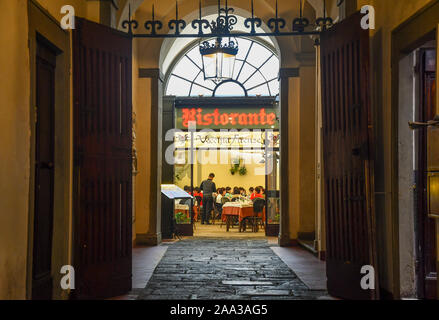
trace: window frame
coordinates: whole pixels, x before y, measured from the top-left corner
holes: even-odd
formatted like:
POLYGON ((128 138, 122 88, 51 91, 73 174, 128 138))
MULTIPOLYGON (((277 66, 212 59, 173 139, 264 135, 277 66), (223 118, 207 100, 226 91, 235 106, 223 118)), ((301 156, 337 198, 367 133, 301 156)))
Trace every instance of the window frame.
POLYGON ((239 37, 238 40, 243 39, 251 42, 245 55, 245 58, 237 59, 236 58, 235 67, 237 62, 242 62, 242 64, 239 71, 233 79, 229 79, 218 83, 218 84, 211 80, 206 81, 213 83, 213 89, 204 85, 204 80, 201 84, 197 80, 202 72, 203 74, 202 66, 198 65, 194 60, 190 58, 188 54, 199 47, 199 39, 193 41, 184 48, 175 58, 169 67, 165 76, 164 87, 165 96, 173 96, 172 94, 168 94, 168 87, 173 76, 189 83, 189 91, 187 95, 181 95, 178 97, 196 97, 196 95, 192 95, 194 86, 198 86, 212 93, 213 94, 203 97, 224 97, 215 95, 220 86, 228 82, 232 82, 238 84, 244 91, 245 95, 238 95, 243 97, 254 96, 271 97, 275 97, 279 95, 279 90, 276 94, 272 93, 271 82, 278 80, 278 76, 272 79, 268 79, 261 71, 261 68, 273 58, 278 59, 280 69, 280 60, 274 47, 262 39, 258 38, 239 37), (263 61, 258 67, 254 65, 247 60, 255 42, 271 53, 268 58, 263 61), (178 65, 184 58, 188 59, 199 70, 193 80, 174 73, 175 70, 178 65), (244 85, 250 80, 258 74, 265 80, 262 82, 248 88, 244 85), (252 70, 251 74, 242 82, 238 80, 246 64, 253 69, 252 70), (268 95, 249 95, 249 92, 265 85, 268 95))

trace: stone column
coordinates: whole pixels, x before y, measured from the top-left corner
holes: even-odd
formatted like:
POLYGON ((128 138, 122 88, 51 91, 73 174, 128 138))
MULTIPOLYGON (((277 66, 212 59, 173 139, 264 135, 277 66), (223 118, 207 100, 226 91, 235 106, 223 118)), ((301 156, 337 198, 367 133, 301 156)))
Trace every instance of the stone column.
POLYGON ((316 110, 315 105, 316 101, 315 76, 316 56, 315 51, 311 52, 304 52, 296 53, 296 58, 299 63, 300 69, 300 103, 298 113, 299 117, 298 121, 299 127, 298 133, 299 135, 298 139, 299 143, 297 152, 299 169, 298 173, 299 185, 299 213, 298 241, 300 240, 313 243, 313 249, 317 249, 315 241, 316 239, 316 218, 315 214, 316 210, 315 187, 316 183, 315 164, 315 157, 316 153, 315 144, 315 120, 316 110))
POLYGON ((158 245, 161 241, 161 186, 162 142, 162 101, 163 77, 158 69, 139 69, 139 78, 150 78, 150 90, 145 90, 145 94, 150 93, 151 109, 150 120, 150 127, 148 132, 148 136, 150 141, 150 154, 148 155, 150 159, 150 168, 149 193, 144 196, 149 198, 148 213, 148 230, 146 234, 136 234, 136 243, 143 245, 158 245))
POLYGON ((280 183, 280 209, 281 215, 280 219, 279 242, 279 246, 288 246, 292 244, 290 233, 290 217, 292 213, 289 203, 290 194, 289 181, 290 164, 289 155, 289 108, 290 110, 289 101, 289 79, 293 77, 299 77, 299 69, 295 68, 282 68, 279 73, 280 81, 280 134, 281 138, 280 143, 280 176, 281 174, 280 183))

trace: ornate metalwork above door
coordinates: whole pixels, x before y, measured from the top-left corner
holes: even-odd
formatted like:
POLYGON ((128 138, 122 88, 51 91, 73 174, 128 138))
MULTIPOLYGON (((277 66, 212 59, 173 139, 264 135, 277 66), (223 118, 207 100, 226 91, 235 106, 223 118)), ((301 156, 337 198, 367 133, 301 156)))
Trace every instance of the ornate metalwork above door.
POLYGON ((201 0, 199 3, 199 17, 189 23, 179 17, 178 2, 176 2, 176 17, 167 23, 156 19, 154 5, 152 7, 152 19, 147 21, 143 24, 145 32, 133 32, 139 29, 140 22, 131 18, 131 8, 129 11, 129 20, 123 21, 122 25, 127 31, 129 35, 135 38, 214 38, 231 36, 235 37, 268 36, 291 36, 316 35, 333 25, 333 21, 330 17, 326 16, 326 0, 323 0, 323 16, 316 19, 314 23, 310 23, 309 19, 303 16, 303 0, 299 0, 299 17, 296 17, 291 23, 291 32, 287 28, 287 21, 279 16, 278 7, 278 1, 276 0, 276 8, 274 17, 267 19, 266 23, 272 32, 257 32, 257 28, 261 27, 263 20, 255 16, 254 7, 254 0, 251 0, 251 16, 245 20, 244 26, 249 32, 233 32, 233 28, 237 21, 237 17, 234 14, 234 8, 228 6, 228 1, 226 0, 224 8, 221 5, 221 0, 218 0, 218 15, 216 19, 212 21, 203 18, 201 0), (170 33, 160 33, 164 25, 168 25, 170 33), (194 31, 193 33, 181 33, 190 25, 194 31))

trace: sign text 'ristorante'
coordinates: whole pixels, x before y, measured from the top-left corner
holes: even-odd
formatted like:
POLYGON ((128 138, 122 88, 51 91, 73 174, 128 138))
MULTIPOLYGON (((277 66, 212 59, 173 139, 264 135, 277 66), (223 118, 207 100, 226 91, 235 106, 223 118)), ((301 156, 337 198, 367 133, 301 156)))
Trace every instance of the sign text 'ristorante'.
POLYGON ((254 109, 256 108, 238 110, 234 109, 204 108, 182 108, 178 110, 177 118, 178 126, 182 129, 189 129, 189 122, 196 122, 197 129, 210 128, 214 129, 223 128, 277 128, 277 118, 274 110, 267 110, 266 108, 254 109))

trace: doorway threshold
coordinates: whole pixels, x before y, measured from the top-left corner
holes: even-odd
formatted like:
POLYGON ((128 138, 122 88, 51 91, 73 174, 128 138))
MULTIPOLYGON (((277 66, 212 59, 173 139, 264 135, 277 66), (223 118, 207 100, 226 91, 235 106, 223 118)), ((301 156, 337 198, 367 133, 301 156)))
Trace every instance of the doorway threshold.
POLYGON ((318 252, 315 248, 314 244, 314 240, 302 240, 298 239, 298 242, 300 246, 311 253, 317 257, 318 256, 318 252))

